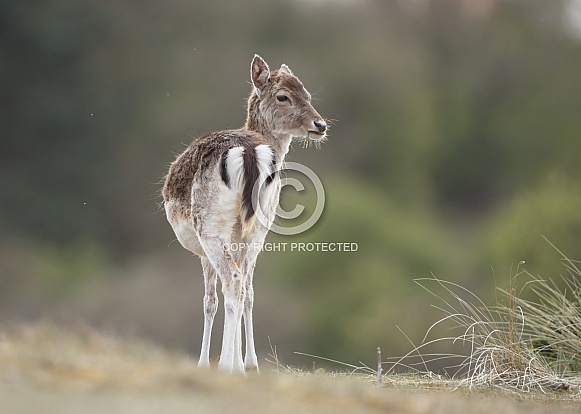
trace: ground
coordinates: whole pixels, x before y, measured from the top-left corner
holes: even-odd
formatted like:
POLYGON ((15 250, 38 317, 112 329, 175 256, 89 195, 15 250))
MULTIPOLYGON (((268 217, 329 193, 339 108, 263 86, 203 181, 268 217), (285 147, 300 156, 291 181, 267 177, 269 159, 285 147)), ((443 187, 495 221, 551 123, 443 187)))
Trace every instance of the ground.
POLYGON ((458 386, 458 382, 432 376, 411 375, 393 375, 385 377, 378 387, 373 376, 318 371, 311 373, 288 369, 264 362, 261 375, 226 375, 214 370, 198 370, 193 359, 135 339, 97 332, 87 327, 58 327, 48 324, 38 324, 31 326, 19 326, 0 330, 0 411, 4 413, 107 413, 142 414, 166 412, 177 413, 382 413, 537 413, 578 412, 581 407, 581 396, 563 391, 546 394, 539 391, 516 395, 490 388, 473 390, 458 386))

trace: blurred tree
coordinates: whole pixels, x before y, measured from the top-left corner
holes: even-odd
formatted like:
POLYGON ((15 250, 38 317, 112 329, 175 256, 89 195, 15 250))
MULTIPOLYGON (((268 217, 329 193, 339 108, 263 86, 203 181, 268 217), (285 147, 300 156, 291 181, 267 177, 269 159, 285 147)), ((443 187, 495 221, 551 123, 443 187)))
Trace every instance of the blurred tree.
POLYGON ((103 17, 101 11, 88 5, 62 1, 34 5, 24 2, 3 2, 0 6, 0 47, 1 53, 0 76, 2 83, 0 90, 2 150, 0 154, 0 187, 3 195, 0 207, 0 221, 4 237, 13 236, 51 239, 60 242, 70 242, 86 236, 89 231, 97 232, 101 218, 95 202, 104 194, 99 175, 112 155, 109 137, 100 133, 93 123, 92 113, 99 109, 92 106, 92 91, 82 72, 83 61, 103 33, 103 17))
POLYGON ((63 287, 111 256, 126 260, 164 247, 174 238, 158 206, 159 183, 175 153, 205 131, 241 126, 248 86, 248 65, 253 53, 260 53, 274 66, 287 62, 313 93, 318 111, 336 122, 322 151, 294 149, 289 158, 313 166, 325 184, 329 200, 321 224, 297 241, 346 241, 360 244, 357 254, 272 254, 265 263, 277 271, 279 282, 311 292, 313 316, 305 334, 320 353, 346 358, 363 344, 367 348, 394 341, 393 325, 409 315, 411 280, 433 271, 444 278, 465 278, 465 284, 475 283, 483 272, 470 267, 502 266, 524 258, 532 264, 538 251, 527 243, 543 234, 572 256, 578 243, 575 191, 581 179, 581 117, 581 42, 567 16, 570 1, 512 0, 446 0, 434 2, 358 2, 226 1, 118 2, 58 0, 51 2, 0 2, 0 229, 0 257, 11 257, 0 270, 16 281, 23 269, 44 274, 37 279, 63 287), (38 266, 17 266, 28 254, 11 254, 19 239, 43 249, 38 266), (475 238, 492 244, 490 255, 471 251, 475 238), (552 171, 561 171, 558 180, 542 185, 552 171), (478 232, 493 222, 501 223, 492 233, 478 232), (455 229, 457 238, 451 242, 443 229, 455 229), (547 226, 534 228, 543 219, 547 226))
POLYGON ((433 180, 440 201, 460 211, 477 210, 492 206, 520 188, 534 186, 546 171, 570 157, 552 157, 561 148, 571 149, 570 131, 579 130, 578 117, 570 116, 565 108, 572 108, 580 103, 567 102, 578 99, 579 78, 570 71, 578 73, 575 61, 580 58, 578 40, 565 37, 556 17, 562 14, 564 2, 500 2, 486 19, 477 21, 472 18, 458 19, 457 13, 449 13, 449 7, 455 8, 463 2, 448 2, 448 8, 433 5, 428 21, 426 37, 431 43, 430 47, 437 98, 435 106, 439 144, 433 158, 433 180), (571 92, 563 95, 564 83, 571 92))
POLYGON ((569 178, 562 172, 555 172, 548 177, 536 188, 519 194, 506 209, 500 212, 487 232, 486 255, 482 260, 494 267, 496 272, 504 278, 511 274, 511 267, 513 276, 520 260, 525 262, 521 267, 533 274, 547 279, 551 278, 558 284, 560 279, 558 275, 566 273, 566 269, 560 262, 562 257, 549 243, 543 240, 543 235, 571 260, 578 260, 578 247, 581 236, 581 183, 569 178))
POLYGON ((395 326, 404 323, 408 334, 418 338, 425 328, 415 323, 414 318, 430 319, 429 308, 416 308, 411 316, 410 309, 422 294, 412 280, 416 278, 427 277, 432 272, 448 276, 457 274, 452 258, 454 251, 448 234, 426 217, 420 218, 412 211, 403 211, 381 193, 378 187, 345 177, 341 180, 336 176, 325 180, 327 199, 324 214, 311 231, 291 237, 271 236, 268 241, 287 244, 285 253, 271 253, 262 258, 256 273, 259 280, 264 275, 278 279, 281 285, 287 285, 310 303, 305 334, 310 340, 309 351, 324 356, 352 361, 354 357, 371 362, 378 344, 396 354, 405 352, 409 343, 395 326), (348 251, 319 251, 316 246, 317 242, 348 244, 348 251), (312 243, 312 251, 291 250, 293 243, 312 243), (277 268, 274 274, 265 270, 277 268))

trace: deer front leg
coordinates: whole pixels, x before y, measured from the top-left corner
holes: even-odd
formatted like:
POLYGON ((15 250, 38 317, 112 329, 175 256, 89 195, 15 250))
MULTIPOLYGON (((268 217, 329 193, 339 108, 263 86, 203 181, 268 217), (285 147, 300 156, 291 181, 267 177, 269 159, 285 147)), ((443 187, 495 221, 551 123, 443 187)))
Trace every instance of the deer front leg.
POLYGON ((254 301, 253 274, 257 258, 260 252, 260 247, 264 241, 266 235, 267 229, 263 227, 258 227, 255 231, 253 238, 246 240, 246 246, 254 246, 248 249, 243 262, 243 268, 245 276, 245 288, 246 292, 244 302, 244 308, 243 313, 246 344, 244 363, 246 371, 254 371, 259 372, 258 363, 255 347, 253 324, 253 309, 254 301))

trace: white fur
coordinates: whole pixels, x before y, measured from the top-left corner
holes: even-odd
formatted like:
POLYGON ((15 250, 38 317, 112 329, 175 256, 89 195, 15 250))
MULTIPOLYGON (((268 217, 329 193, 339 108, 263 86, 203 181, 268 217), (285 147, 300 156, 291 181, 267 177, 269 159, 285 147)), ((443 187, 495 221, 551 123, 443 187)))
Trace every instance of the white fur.
POLYGON ((166 215, 178 240, 183 247, 197 255, 202 256, 204 255, 203 249, 201 248, 197 234, 188 219, 180 215, 174 214, 173 211, 178 208, 177 203, 172 200, 165 203, 165 207, 166 215))
POLYGON ((271 172, 270 170, 272 165, 273 155, 273 151, 270 145, 262 144, 255 148, 258 164, 259 171, 263 174, 264 172, 268 176, 271 172))
MULTIPOLYGON (((273 221, 281 187, 281 181, 277 174, 267 186, 266 181, 273 172, 273 168, 280 169, 293 136, 301 137, 308 136, 316 121, 321 122, 322 118, 310 104, 310 95, 296 103, 297 107, 268 104, 275 99, 273 88, 267 88, 270 75, 269 66, 257 54, 251 62, 251 80, 260 105, 250 105, 257 97, 250 94, 246 126, 238 130, 225 131, 221 134, 237 134, 257 144, 248 131, 262 132, 262 141, 271 145, 258 145, 254 148, 259 174, 259 184, 251 183, 258 193, 252 193, 255 214, 251 220, 242 219, 241 205, 245 178, 244 146, 232 147, 225 156, 225 167, 229 180, 229 186, 221 179, 222 153, 218 151, 201 155, 214 158, 203 165, 191 157, 192 148, 188 147, 190 158, 179 156, 170 168, 163 192, 167 217, 180 243, 189 250, 201 256, 205 283, 204 310, 204 328, 199 366, 210 366, 209 352, 212 327, 218 304, 217 283, 220 279, 224 300, 225 318, 219 369, 230 372, 258 369, 258 362, 254 346, 252 310, 254 301, 253 272, 260 249, 251 249, 236 253, 224 248, 233 243, 242 243, 247 246, 262 245, 273 221), (184 195, 182 181, 173 179, 183 173, 185 167, 195 169, 190 196, 184 195), (242 352, 242 317, 246 338, 246 351, 243 362, 242 352)), ((293 73, 286 65, 282 65, 280 70, 288 75, 293 73)), ((205 150, 194 142, 194 150, 205 150)), ((223 139, 217 136, 213 139, 223 139)))
MULTIPOLYGON (((273 163, 273 153, 272 148, 268 145, 257 145, 256 150, 259 172, 259 178, 258 182, 253 189, 253 200, 256 217, 264 226, 269 227, 270 223, 270 212, 273 196, 278 202, 278 189, 277 182, 273 182, 267 185, 267 178, 274 172, 273 169, 277 167, 273 163)), ((276 176, 274 181, 277 181, 276 176)))
POLYGON ((226 169, 228 174, 230 178, 230 185, 232 189, 240 191, 242 189, 244 177, 244 159, 243 161, 244 147, 232 147, 228 152, 226 163, 226 169))

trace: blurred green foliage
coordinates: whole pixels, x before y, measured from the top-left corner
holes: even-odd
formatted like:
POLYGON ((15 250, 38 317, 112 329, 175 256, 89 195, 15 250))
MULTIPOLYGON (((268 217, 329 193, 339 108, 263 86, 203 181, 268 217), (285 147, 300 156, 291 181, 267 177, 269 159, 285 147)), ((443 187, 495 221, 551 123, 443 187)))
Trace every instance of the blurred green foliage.
POLYGON ((506 209, 500 213, 491 227, 488 242, 490 256, 485 257, 503 274, 510 274, 509 265, 515 266, 519 261, 524 261, 524 267, 530 272, 543 278, 551 278, 556 281, 560 280, 559 275, 566 273, 566 269, 560 261, 565 258, 561 254, 572 260, 577 260, 581 235, 581 183, 558 173, 549 175, 537 188, 522 192, 511 201, 506 209), (549 243, 543 241, 543 236, 561 251, 548 247, 549 243))
MULTIPOLYGON (((164 249, 174 237, 159 208, 159 183, 173 157, 194 137, 208 131, 236 127, 244 123, 244 99, 249 90, 247 68, 254 53, 260 53, 273 67, 286 62, 312 92, 318 112, 335 121, 328 141, 320 151, 295 148, 288 157, 315 169, 325 186, 328 201, 320 222, 309 232, 288 239, 270 235, 269 241, 354 242, 360 247, 353 253, 264 253, 257 271, 270 275, 282 287, 309 298, 309 321, 302 335, 311 352, 355 361, 380 345, 395 351, 404 349, 405 340, 394 328, 397 323, 418 336, 431 318, 429 306, 411 280, 434 272, 438 277, 461 281, 466 287, 487 287, 490 265, 501 278, 522 259, 536 272, 557 275, 558 255, 540 236, 544 235, 573 259, 577 258, 581 227, 581 116, 581 46, 579 26, 572 23, 572 1, 493 0, 399 1, 226 1, 118 2, 58 0, 51 2, 0 2, 0 195, 0 245, 5 254, 16 246, 41 254, 28 269, 58 289, 68 290, 85 273, 164 249)), ((2 295, 9 295, 19 276, 16 255, 0 264, 2 295)))
POLYGON ((280 279, 281 286, 293 289, 304 298, 308 298, 308 324, 305 328, 307 337, 312 339, 309 348, 318 350, 321 355, 346 361, 356 355, 361 359, 372 356, 377 344, 391 344, 395 341, 401 350, 405 337, 393 331, 396 324, 404 324, 408 334, 420 335, 421 328, 414 319, 423 316, 428 309, 416 307, 419 289, 412 283, 412 279, 428 275, 432 272, 448 274, 452 266, 454 249, 448 234, 429 218, 429 214, 419 215, 415 212, 400 209, 374 186, 348 177, 335 176, 325 181, 327 198, 325 213, 312 230, 296 236, 272 236, 267 240, 273 244, 286 242, 287 252, 261 258, 265 263, 259 265, 257 273, 261 274, 276 266, 281 269, 271 276, 280 279), (320 241, 349 243, 348 251, 318 252, 315 244, 320 241), (315 251, 292 251, 292 243, 313 243, 315 251))

